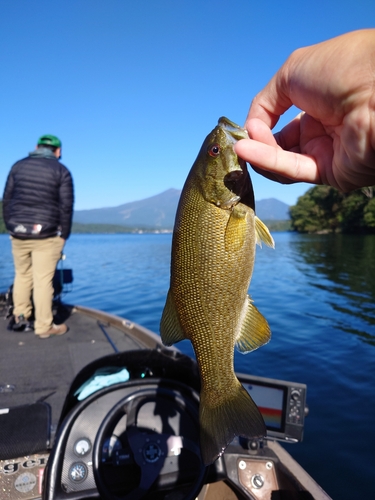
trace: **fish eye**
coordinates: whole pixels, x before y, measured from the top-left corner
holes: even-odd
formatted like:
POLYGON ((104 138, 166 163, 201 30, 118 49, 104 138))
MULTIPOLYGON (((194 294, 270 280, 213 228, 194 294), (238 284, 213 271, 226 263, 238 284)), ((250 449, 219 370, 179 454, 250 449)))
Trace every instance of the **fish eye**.
POLYGON ((214 144, 210 146, 208 150, 208 154, 213 157, 217 157, 220 153, 220 145, 218 144, 214 144))

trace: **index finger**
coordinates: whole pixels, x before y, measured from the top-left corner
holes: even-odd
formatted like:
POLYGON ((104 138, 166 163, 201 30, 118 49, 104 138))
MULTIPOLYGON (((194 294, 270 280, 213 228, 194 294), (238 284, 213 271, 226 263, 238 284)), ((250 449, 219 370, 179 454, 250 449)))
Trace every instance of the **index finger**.
POLYGON ((237 142, 234 146, 234 150, 238 156, 257 168, 258 173, 262 170, 284 178, 288 178, 293 182, 304 182, 318 184, 322 183, 317 163, 313 156, 286 151, 279 147, 266 144, 250 139, 244 139, 237 142))

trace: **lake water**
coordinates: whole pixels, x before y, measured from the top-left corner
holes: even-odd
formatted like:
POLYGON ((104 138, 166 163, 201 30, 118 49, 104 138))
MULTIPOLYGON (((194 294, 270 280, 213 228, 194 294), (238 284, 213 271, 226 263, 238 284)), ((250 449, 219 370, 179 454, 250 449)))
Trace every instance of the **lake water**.
MULTIPOLYGON (((273 335, 270 344, 248 355, 235 354, 236 371, 304 383, 308 385, 307 398, 310 413, 306 420, 304 441, 300 444, 286 445, 287 449, 335 500, 346 500, 375 498, 374 454, 375 436, 375 391, 374 386, 375 362, 375 236, 319 235, 300 235, 292 233, 275 233, 276 250, 264 247, 258 250, 250 292, 255 304, 269 321, 273 335)), ((67 302, 98 308, 127 318, 157 332, 169 282, 171 235, 74 235, 67 241, 65 267, 73 268, 74 278, 73 290, 63 299, 67 302)), ((6 290, 14 277, 9 238, 0 234, 0 291, 6 290)), ((193 355, 189 342, 185 341, 177 345, 187 355, 193 355)))

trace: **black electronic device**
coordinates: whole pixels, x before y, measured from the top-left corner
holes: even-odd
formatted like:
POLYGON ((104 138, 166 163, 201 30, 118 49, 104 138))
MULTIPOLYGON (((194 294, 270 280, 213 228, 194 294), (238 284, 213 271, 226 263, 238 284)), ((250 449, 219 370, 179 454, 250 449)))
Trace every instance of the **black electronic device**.
POLYGON ((304 384, 274 379, 253 376, 236 373, 239 379, 258 407, 264 419, 267 429, 267 437, 288 442, 298 442, 303 440, 304 420, 308 412, 306 404, 306 398, 307 386, 304 384))

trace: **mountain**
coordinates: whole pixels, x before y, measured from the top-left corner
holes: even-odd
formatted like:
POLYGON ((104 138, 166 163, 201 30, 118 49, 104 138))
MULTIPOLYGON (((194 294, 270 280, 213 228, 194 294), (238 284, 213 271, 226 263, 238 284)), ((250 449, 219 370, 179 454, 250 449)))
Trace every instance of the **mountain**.
POLYGON ((273 220, 290 220, 289 206, 285 203, 278 200, 274 198, 270 198, 256 201, 256 213, 258 217, 262 220, 268 221, 273 220))
POLYGON ((118 225, 130 227, 143 228, 172 229, 174 224, 175 215, 181 191, 176 189, 168 189, 168 190, 149 198, 124 204, 116 207, 102 208, 87 210, 74 211, 73 222, 84 224, 105 224, 118 225))
MULTIPOLYGON (((74 212, 73 222, 81 224, 108 224, 122 226, 126 226, 129 228, 162 229, 173 229, 176 211, 181 191, 176 189, 169 189, 159 194, 142 200, 124 204, 116 207, 102 208, 87 210, 79 210, 74 212)), ((288 213, 289 207, 284 203, 276 199, 272 199, 261 200, 256 202, 256 211, 258 216, 263 220, 287 220, 290 218, 288 213)))

